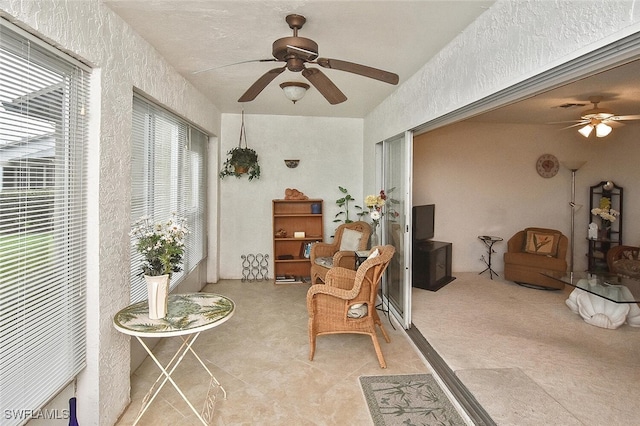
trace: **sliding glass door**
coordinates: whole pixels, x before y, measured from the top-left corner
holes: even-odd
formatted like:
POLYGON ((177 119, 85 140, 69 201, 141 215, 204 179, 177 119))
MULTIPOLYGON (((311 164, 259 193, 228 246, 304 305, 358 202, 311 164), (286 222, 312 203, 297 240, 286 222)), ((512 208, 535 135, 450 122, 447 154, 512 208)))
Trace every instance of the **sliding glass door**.
POLYGON ((411 252, 411 192, 410 179, 412 168, 411 156, 412 138, 412 132, 406 132, 391 139, 383 141, 376 152, 381 156, 382 172, 381 181, 387 195, 385 214, 383 218, 383 243, 394 245, 396 252, 387 270, 383 284, 383 298, 384 306, 389 308, 391 313, 395 316, 405 329, 409 329, 411 322, 411 270, 410 266, 411 252))

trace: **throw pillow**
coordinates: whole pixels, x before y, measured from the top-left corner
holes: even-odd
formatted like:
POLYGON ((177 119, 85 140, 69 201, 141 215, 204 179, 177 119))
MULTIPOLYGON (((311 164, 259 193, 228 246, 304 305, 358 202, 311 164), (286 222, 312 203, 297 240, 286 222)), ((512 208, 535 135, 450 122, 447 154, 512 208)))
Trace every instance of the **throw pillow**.
POLYGON ((547 256, 556 256, 559 242, 559 234, 533 230, 527 230, 524 251, 528 253, 547 256))
POLYGON ((347 315, 348 318, 355 318, 355 319, 364 317, 366 316, 368 311, 367 306, 366 304, 354 304, 349 307, 347 315))
POLYGON ((380 253, 378 248, 377 248, 371 252, 367 258, 367 260, 372 259, 378 256, 379 256, 380 253))
POLYGON ((349 229, 344 229, 342 235, 339 251, 355 251, 359 249, 362 236, 361 232, 349 229))

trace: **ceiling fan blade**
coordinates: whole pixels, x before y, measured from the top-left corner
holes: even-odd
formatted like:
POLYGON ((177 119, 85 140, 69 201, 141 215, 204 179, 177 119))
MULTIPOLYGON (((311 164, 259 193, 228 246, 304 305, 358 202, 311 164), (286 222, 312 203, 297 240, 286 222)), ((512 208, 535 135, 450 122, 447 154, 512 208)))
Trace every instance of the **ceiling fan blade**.
POLYGON ((260 77, 238 100, 238 102, 246 102, 254 100, 263 89, 280 74, 286 69, 286 66, 279 68, 271 69, 260 77))
POLYGON ((638 120, 640 119, 640 115, 627 115, 625 116, 614 116, 609 119, 610 120, 618 121, 629 120, 638 120))
POLYGON ((344 71, 360 75, 394 85, 398 84, 399 78, 397 74, 363 65, 345 61, 325 58, 318 58, 316 62, 322 67, 344 71))
POLYGON ((582 126, 589 124, 589 121, 582 121, 578 123, 565 127, 559 130, 563 130, 575 127, 582 126))
POLYGON ((348 99, 333 82, 323 73, 319 69, 313 68, 305 68, 302 72, 303 76, 310 81, 313 86, 325 97, 330 104, 334 105, 345 101, 348 99))
POLYGON ((556 124, 575 123, 588 123, 588 120, 567 120, 567 121, 549 122, 545 123, 548 124, 556 124))
POLYGON ((196 75, 202 73, 218 69, 236 65, 255 62, 274 62, 278 61, 278 60, 274 58, 270 58, 268 59, 247 60, 219 66, 209 68, 191 72, 192 75, 196 75))

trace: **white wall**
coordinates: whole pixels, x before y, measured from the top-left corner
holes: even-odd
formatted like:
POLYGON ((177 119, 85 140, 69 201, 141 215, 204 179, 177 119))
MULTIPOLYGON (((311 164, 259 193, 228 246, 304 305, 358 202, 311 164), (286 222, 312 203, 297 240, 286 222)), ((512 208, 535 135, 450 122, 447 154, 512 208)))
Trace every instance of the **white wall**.
POLYGON ((77 392, 79 423, 85 425, 108 425, 114 423, 129 401, 129 338, 114 330, 112 316, 129 302, 129 265, 130 147, 133 87, 137 88, 213 134, 219 134, 219 111, 170 67, 153 48, 135 33, 116 15, 96 0, 77 1, 47 0, 0 0, 0 11, 3 16, 95 67, 91 103, 91 143, 89 147, 89 210, 88 271, 90 278, 87 290, 87 368, 79 375, 77 392))
POLYGON ((540 178, 535 168, 537 158, 544 153, 554 154, 560 161, 587 161, 576 174, 576 203, 584 206, 576 211, 574 265, 577 270, 587 269, 587 225, 595 219, 589 214, 589 187, 603 181, 611 180, 624 189, 623 243, 636 245, 640 243, 640 197, 636 183, 640 181, 640 169, 636 165, 640 150, 637 142, 640 131, 635 124, 617 128, 608 137, 596 140, 583 138, 574 129, 561 131, 553 126, 494 124, 463 122, 442 128, 416 137, 414 147, 414 205, 436 203, 435 239, 453 243, 452 269, 457 272, 483 270, 485 266, 479 259, 487 250, 477 235, 496 235, 504 238, 505 242, 493 245, 496 253, 492 259, 495 270, 502 271, 504 265, 502 255, 506 249, 506 242, 515 232, 531 225, 557 229, 570 236, 571 171, 561 166, 557 175, 551 178, 540 178))
POLYGON ((420 125, 580 56, 640 30, 640 5, 638 0, 609 1, 587 0, 565 1, 531 0, 498 0, 492 6, 422 68, 365 118, 365 143, 368 150, 365 164, 369 164, 373 149, 371 145, 379 141, 420 125))
MULTIPOLYGON (((331 221, 339 210, 334 201, 341 197, 338 186, 346 187, 354 198, 363 204, 362 185, 363 166, 362 155, 362 119, 257 115, 245 114, 245 122, 248 146, 258 152, 261 175, 259 180, 248 181, 247 177, 238 178, 231 176, 220 180, 220 218, 218 234, 220 247, 219 260, 220 278, 242 278, 241 255, 261 253, 270 255, 269 274, 273 275, 271 200, 284 198, 286 188, 297 188, 310 198, 324 199, 324 226, 325 242, 332 235, 337 225, 331 221), (301 159, 298 168, 290 169, 285 166, 283 159, 301 159)), ((238 145, 241 121, 241 114, 223 114, 219 170, 226 157, 226 152, 238 145)), ((215 167, 211 166, 211 173, 215 173, 215 167)))

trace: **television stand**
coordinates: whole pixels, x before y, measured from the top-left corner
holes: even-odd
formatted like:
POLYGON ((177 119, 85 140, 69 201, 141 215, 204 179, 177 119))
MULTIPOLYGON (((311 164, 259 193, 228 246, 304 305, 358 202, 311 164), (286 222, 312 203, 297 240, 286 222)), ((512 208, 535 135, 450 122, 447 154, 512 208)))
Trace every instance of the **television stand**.
POLYGON ((455 279, 451 274, 451 266, 452 244, 447 242, 432 241, 416 241, 413 246, 412 261, 412 286, 415 287, 432 291, 438 290, 455 279))

